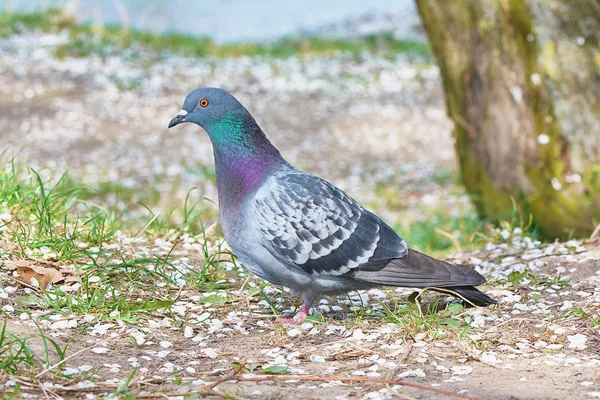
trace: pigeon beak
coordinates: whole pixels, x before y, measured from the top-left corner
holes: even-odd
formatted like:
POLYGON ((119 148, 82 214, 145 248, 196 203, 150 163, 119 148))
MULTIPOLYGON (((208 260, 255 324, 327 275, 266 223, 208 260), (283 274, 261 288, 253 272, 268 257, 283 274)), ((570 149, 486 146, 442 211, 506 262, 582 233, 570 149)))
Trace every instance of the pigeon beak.
POLYGON ((188 114, 188 112, 187 111, 182 109, 170 122, 168 126, 168 128, 171 128, 181 123, 186 122, 185 118, 188 114))

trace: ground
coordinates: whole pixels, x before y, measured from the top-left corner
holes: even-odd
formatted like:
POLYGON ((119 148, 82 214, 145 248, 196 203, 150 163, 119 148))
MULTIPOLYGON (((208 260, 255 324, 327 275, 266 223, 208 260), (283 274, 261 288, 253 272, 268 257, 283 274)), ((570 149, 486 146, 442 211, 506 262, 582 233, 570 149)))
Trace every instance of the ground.
POLYGON ((438 69, 422 59, 335 56, 271 59, 251 57, 215 59, 127 52, 56 59, 54 50, 69 41, 68 35, 36 32, 0 39, 0 134, 5 152, 0 172, 0 304, 5 325, 0 334, 0 389, 5 396, 32 398, 166 397, 192 399, 201 394, 232 398, 445 398, 450 395, 489 399, 600 398, 600 245, 597 240, 542 243, 519 219, 476 231, 470 227, 472 208, 455 180, 450 121, 446 119, 438 69), (304 325, 281 325, 274 315, 294 313, 294 297, 247 274, 228 251, 218 230, 210 142, 194 125, 167 131, 166 126, 191 88, 208 85, 226 87, 242 100, 288 160, 339 185, 398 229, 417 248, 448 255, 452 261, 479 270, 489 281, 481 288, 501 302, 487 308, 467 308, 449 297, 425 292, 416 303, 411 289, 379 289, 322 300, 304 325), (190 200, 172 214, 169 207, 183 204, 191 188, 190 200), (54 185, 66 165, 70 176, 54 185))
MULTIPOLYGON (((301 325, 281 325, 272 315, 268 304, 256 289, 264 284, 252 277, 241 291, 244 274, 226 261, 222 267, 227 289, 207 293, 186 282, 161 289, 160 295, 174 302, 152 311, 111 311, 109 316, 63 312, 25 302, 28 297, 39 292, 16 283, 8 272, 1 275, 6 331, 20 338, 29 337, 30 351, 44 359, 46 353, 39 331, 66 350, 63 363, 41 376, 25 375, 3 380, 4 391, 9 392, 18 384, 23 395, 81 398, 119 391, 141 398, 151 398, 156 393, 180 394, 197 392, 245 362, 241 377, 264 377, 270 372, 299 375, 301 380, 289 382, 223 382, 217 387, 221 394, 242 398, 323 398, 322 388, 327 388, 327 398, 444 398, 448 396, 395 384, 329 381, 325 382, 302 381, 308 377, 363 377, 407 382, 482 399, 555 399, 596 397, 600 383, 600 326, 585 314, 597 313, 600 306, 600 242, 536 245, 516 237, 509 244, 491 245, 486 250, 458 257, 454 261, 475 267, 491 279, 484 289, 501 303, 487 308, 464 309, 455 302, 436 314, 426 308, 437 296, 423 294, 423 317, 406 301, 411 290, 373 290, 343 298, 323 299, 310 320, 301 325), (56 376, 57 370, 69 379, 56 376)), ((150 244, 139 241, 122 240, 125 256, 134 256, 131 247, 161 257, 170 251, 170 243, 150 244)), ((193 257, 196 244, 188 238, 170 257, 193 257)), ((5 270, 37 265, 35 260, 7 260, 3 261, 5 270)), ((60 284, 57 289, 65 293, 76 291, 79 282, 60 284)), ((108 278, 87 275, 83 278, 91 288, 108 278)), ((262 289, 276 304, 278 289, 267 286, 262 289)), ((51 347, 49 365, 53 366, 60 361, 51 347)), ((283 301, 281 314, 291 312, 289 300, 283 301)), ((137 287, 139 301, 150 295, 137 287)), ((69 270, 59 268, 68 278, 69 270)))

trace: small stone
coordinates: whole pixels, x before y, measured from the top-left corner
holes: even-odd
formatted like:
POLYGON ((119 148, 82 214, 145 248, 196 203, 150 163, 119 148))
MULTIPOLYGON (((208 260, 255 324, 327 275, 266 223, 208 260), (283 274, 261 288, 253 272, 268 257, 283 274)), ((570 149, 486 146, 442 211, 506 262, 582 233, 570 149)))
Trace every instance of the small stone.
POLYGON ((312 329, 314 325, 311 323, 305 323, 301 324, 301 329, 304 330, 308 330, 312 329))
POLYGON ((295 328, 293 328, 287 332, 287 335, 291 337, 295 337, 301 335, 302 333, 299 329, 295 328))
POLYGON ((485 364, 492 365, 497 364, 502 362, 498 359, 494 353, 487 352, 483 354, 482 354, 480 358, 480 361, 485 364))
POLYGON ((569 346, 568 347, 573 349, 580 350, 585 350, 587 347, 586 342, 587 344, 587 337, 584 335, 578 333, 578 334, 568 336, 567 338, 569 342, 569 346))
POLYGON ((190 326, 186 326, 184 330, 184 336, 185 338, 189 338, 193 337, 194 333, 193 328, 190 326))
POLYGON ((364 338, 365 335, 361 329, 357 329, 353 332, 352 337, 352 338, 356 340, 360 340, 364 338))
POLYGON ((463 365, 464 366, 455 366, 451 368, 453 375, 460 375, 471 374, 472 372, 472 367, 463 365))
POLYGON ((15 309, 14 308, 13 306, 9 305, 4 305, 2 308, 3 311, 9 313, 13 313, 15 309))
POLYGON ((414 377, 425 377, 426 375, 424 371, 420 368, 416 368, 418 369, 404 371, 398 375, 399 378, 414 377))
POLYGON ((436 370, 442 373, 449 373, 450 371, 451 370, 447 367, 442 365, 437 365, 436 368, 436 370))
POLYGON ((203 353, 208 357, 212 359, 214 359, 218 357, 219 355, 217 351, 215 349, 211 348, 205 348, 207 349, 203 349, 202 352, 203 353))
POLYGON ((98 354, 104 354, 110 351, 108 350, 110 349, 103 347, 96 347, 91 349, 92 352, 98 354))
POLYGON ((319 363, 323 363, 325 362, 325 358, 323 356, 315 354, 311 355, 310 358, 309 358, 311 362, 319 363))

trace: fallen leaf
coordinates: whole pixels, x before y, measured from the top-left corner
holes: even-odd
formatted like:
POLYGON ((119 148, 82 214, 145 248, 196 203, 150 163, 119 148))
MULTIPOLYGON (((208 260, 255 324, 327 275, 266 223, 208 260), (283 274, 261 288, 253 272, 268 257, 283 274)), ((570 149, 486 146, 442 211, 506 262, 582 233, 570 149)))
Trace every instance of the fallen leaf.
POLYGON ((14 270, 20 267, 28 267, 30 263, 26 260, 22 260, 10 261, 10 260, 5 263, 4 267, 9 270, 14 270))
POLYGON ((276 366, 270 366, 266 368, 262 369, 264 374, 277 375, 284 375, 288 374, 289 370, 288 367, 275 365, 276 366))
POLYGON ((226 295, 216 294, 213 294, 206 296, 199 299, 198 301, 201 303, 220 305, 225 304, 229 301, 230 301, 228 297, 226 295))
POLYGON ((36 305, 39 304, 39 300, 38 296, 32 295, 29 295, 25 296, 17 296, 13 298, 14 303, 23 308, 36 305))
POLYGON ((61 272, 55 269, 33 265, 23 266, 19 265, 17 268, 16 280, 31 285, 44 289, 51 283, 56 283, 64 280, 64 277, 61 272))

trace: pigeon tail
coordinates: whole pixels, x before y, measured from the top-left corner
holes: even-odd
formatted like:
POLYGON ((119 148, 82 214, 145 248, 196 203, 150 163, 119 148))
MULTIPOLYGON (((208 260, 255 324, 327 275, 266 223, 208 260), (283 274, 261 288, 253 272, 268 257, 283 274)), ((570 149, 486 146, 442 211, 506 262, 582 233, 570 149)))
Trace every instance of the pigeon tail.
POLYGON ((477 305, 493 304, 497 302, 474 287, 486 282, 485 278, 473 269, 459 266, 443 261, 435 259, 410 248, 405 257, 393 259, 385 263, 372 262, 368 265, 359 267, 357 271, 352 272, 353 277, 360 281, 386 286, 398 286, 403 287, 439 289, 440 292, 450 293, 463 298, 477 305))
MULTIPOLYGON (((492 304, 496 304, 499 302, 486 294, 472 286, 464 286, 462 287, 452 287, 444 288, 441 290, 437 290, 438 292, 447 293, 451 294, 477 306, 486 306, 492 304)), ((436 288, 431 289, 436 291, 436 288)))

